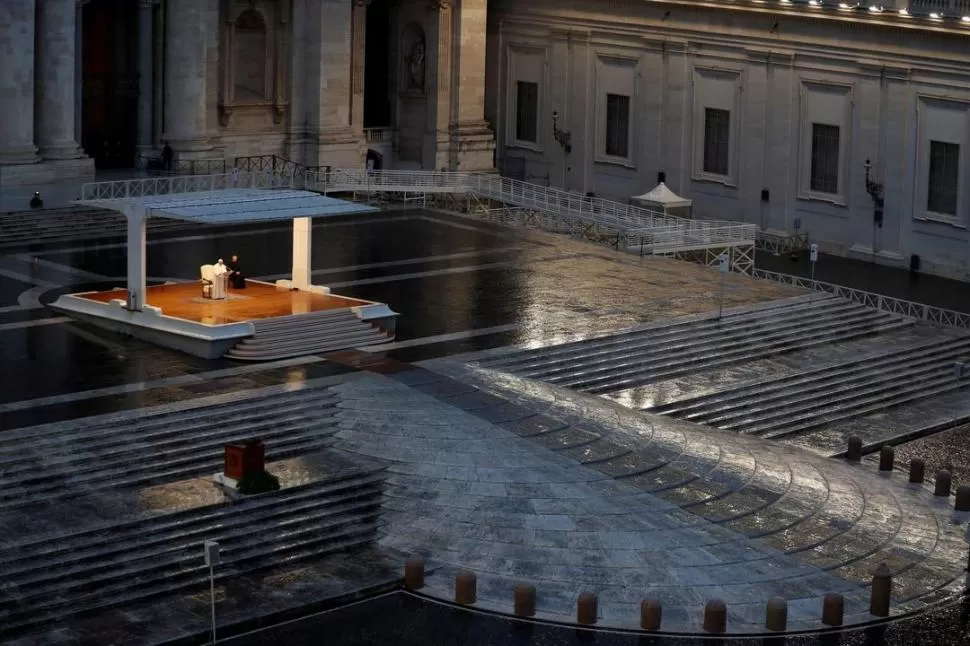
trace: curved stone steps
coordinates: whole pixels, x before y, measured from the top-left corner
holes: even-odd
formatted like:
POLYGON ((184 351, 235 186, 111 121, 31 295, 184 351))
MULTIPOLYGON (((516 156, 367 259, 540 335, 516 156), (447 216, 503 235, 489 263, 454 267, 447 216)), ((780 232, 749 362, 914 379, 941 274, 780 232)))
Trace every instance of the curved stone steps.
POLYGON ((254 335, 239 342, 223 356, 232 359, 246 361, 267 361, 336 351, 388 342, 394 337, 371 324, 362 321, 349 309, 331 310, 261 321, 254 325, 254 335))

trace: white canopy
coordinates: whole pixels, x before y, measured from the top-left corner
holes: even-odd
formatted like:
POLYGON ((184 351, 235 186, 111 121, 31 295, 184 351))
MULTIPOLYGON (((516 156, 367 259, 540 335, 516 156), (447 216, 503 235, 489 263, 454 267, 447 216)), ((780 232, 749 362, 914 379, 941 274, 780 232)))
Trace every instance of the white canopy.
POLYGON ((146 208, 149 216, 157 216, 205 224, 231 224, 280 220, 292 220, 298 218, 317 218, 379 212, 377 207, 341 200, 307 191, 283 189, 250 189, 225 189, 210 191, 130 197, 83 200, 77 201, 82 204, 123 211, 128 207, 139 206, 146 208))
POLYGON ((637 203, 649 205, 659 205, 665 208, 688 207, 692 207, 692 200, 686 199, 679 196, 672 191, 662 182, 649 192, 630 198, 637 203))

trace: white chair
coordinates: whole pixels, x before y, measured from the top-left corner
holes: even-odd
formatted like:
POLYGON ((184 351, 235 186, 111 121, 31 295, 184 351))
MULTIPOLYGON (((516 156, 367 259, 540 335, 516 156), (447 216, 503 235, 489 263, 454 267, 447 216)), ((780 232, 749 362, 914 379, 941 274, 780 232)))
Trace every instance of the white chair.
POLYGON ((212 298, 212 288, 215 278, 215 273, 214 266, 210 264, 200 266, 200 272, 203 289, 203 298, 212 298))

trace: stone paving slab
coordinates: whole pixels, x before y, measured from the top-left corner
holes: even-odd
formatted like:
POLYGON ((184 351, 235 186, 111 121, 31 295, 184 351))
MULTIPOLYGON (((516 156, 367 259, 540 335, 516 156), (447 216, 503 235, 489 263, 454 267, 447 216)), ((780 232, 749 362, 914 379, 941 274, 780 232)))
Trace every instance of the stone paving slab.
MULTIPOLYGON (((615 459, 582 466, 573 454, 570 475, 575 481, 583 469, 603 477, 582 482, 594 509, 608 501, 629 511, 625 514, 592 514, 573 497, 564 501, 531 500, 533 512, 556 511, 558 527, 534 527, 521 517, 526 508, 520 506, 515 526, 551 532, 515 534, 496 552, 487 529, 455 542, 470 544, 440 554, 441 575, 454 575, 464 554, 473 554, 481 577, 494 577, 482 602, 507 610, 518 562, 528 562, 537 588, 554 588, 546 610, 560 619, 573 615, 575 597, 583 586, 599 592, 604 624, 627 627, 637 619, 636 602, 651 585, 664 587, 665 621, 683 622, 673 630, 696 630, 704 600, 721 594, 731 607, 734 631, 756 631, 767 599, 779 595, 789 598, 794 627, 818 628, 822 595, 833 590, 846 594, 847 614, 868 622, 868 588, 874 568, 885 561, 900 576, 893 612, 904 612, 953 593, 950 583, 963 580, 967 548, 965 525, 970 515, 952 512, 952 501, 934 498, 926 487, 909 486, 902 478, 882 476, 870 466, 825 459, 782 444, 701 427, 683 421, 634 412, 607 400, 472 367, 460 361, 436 360, 422 364, 425 369, 484 390, 537 414, 519 422, 507 422, 484 435, 474 431, 483 420, 461 422, 460 427, 480 438, 496 441, 495 462, 504 461, 503 452, 521 456, 522 442, 566 458, 567 450, 554 440, 555 432, 529 436, 523 429, 582 428, 588 450, 602 443, 611 451, 628 451, 615 459), (579 568, 564 580, 558 567, 579 568), (616 570, 609 576, 598 578, 602 568, 616 570), (630 521, 620 529, 614 523, 621 518, 630 521), (661 508, 663 523, 654 522, 661 508)), ((388 543, 404 550, 418 536, 401 537, 389 532, 388 543)), ((464 517, 461 526, 497 523, 495 518, 464 517)), ((457 526, 429 523, 438 539, 457 526)), ((450 596, 450 581, 434 584, 441 595, 450 596)), ((427 513, 444 502, 439 495, 430 502, 427 513)), ((473 415, 453 407, 448 415, 473 415)), ((427 403, 436 408, 449 398, 427 403)))

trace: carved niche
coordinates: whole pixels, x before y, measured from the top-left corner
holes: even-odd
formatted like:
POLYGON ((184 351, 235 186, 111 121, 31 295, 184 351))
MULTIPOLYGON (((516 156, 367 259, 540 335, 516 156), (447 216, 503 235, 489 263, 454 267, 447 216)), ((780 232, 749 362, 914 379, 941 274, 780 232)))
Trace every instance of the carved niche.
POLYGON ((280 0, 225 0, 220 72, 221 76, 219 109, 220 123, 223 127, 230 125, 234 112, 244 112, 248 114, 270 114, 274 124, 281 124, 287 111, 285 63, 285 37, 288 19, 285 2, 280 0))

